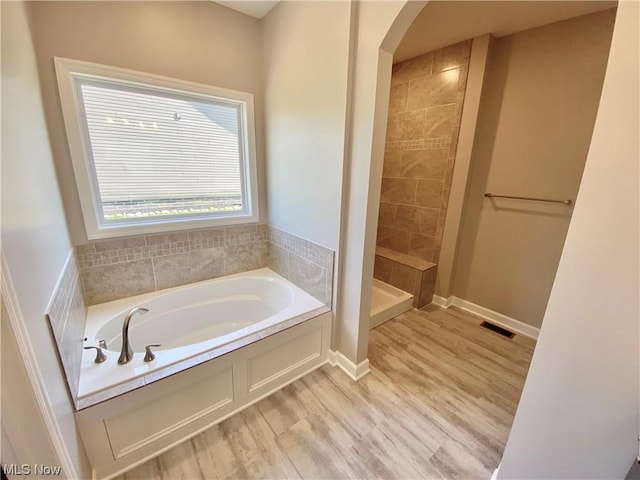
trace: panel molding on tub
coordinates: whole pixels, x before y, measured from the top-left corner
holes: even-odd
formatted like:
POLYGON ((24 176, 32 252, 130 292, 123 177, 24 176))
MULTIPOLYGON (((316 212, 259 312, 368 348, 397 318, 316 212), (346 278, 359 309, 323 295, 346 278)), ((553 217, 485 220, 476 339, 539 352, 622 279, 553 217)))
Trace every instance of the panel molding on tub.
POLYGON ((247 364, 248 392, 251 393, 271 383, 278 378, 301 367, 320 356, 322 352, 322 328, 317 328, 287 342, 286 351, 282 350, 282 344, 275 345, 270 349, 248 359, 247 364))
POLYGON ((209 376, 171 394, 112 417, 104 419, 104 423, 114 459, 118 459, 148 445, 156 440, 165 436, 233 402, 233 377, 231 366, 212 376, 209 376), (154 418, 154 422, 148 422, 150 418, 154 418), (181 407, 176 410, 176 404, 181 407))
POLYGON ((77 412, 76 419, 96 478, 112 478, 143 462, 148 460, 218 423, 326 363, 331 329, 331 313, 327 312, 275 334, 194 367, 77 412))

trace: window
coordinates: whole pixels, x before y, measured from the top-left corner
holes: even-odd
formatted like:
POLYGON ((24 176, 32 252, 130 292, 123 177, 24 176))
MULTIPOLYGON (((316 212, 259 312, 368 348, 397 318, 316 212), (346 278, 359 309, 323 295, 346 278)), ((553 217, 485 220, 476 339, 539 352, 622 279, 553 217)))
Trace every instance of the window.
POLYGON ((111 67, 57 58, 55 63, 64 118, 83 215, 89 239, 174 230, 196 227, 254 222, 258 220, 252 95, 111 67))

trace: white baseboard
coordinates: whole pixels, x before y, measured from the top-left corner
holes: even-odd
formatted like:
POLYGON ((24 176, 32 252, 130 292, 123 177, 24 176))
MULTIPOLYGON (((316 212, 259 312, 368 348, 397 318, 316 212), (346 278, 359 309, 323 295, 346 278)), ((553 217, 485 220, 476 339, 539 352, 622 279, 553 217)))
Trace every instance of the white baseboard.
POLYGON ((453 296, 446 298, 434 295, 433 299, 433 303, 439 307, 446 308, 453 306, 483 318, 494 324, 516 333, 526 336, 535 340, 537 340, 539 333, 539 328, 532 326, 520 321, 466 300, 453 296))
POLYGON ((500 466, 502 464, 499 464, 494 471, 492 475, 490 480, 497 480, 498 474, 499 474, 500 466))
POLYGON ((443 308, 448 308, 453 305, 453 296, 447 298, 439 296, 434 294, 433 296, 432 303, 437 306, 443 308))
POLYGON ((328 361, 331 366, 337 366, 350 376, 354 381, 358 381, 367 374, 370 373, 369 360, 366 359, 356 365, 340 352, 329 350, 328 361))

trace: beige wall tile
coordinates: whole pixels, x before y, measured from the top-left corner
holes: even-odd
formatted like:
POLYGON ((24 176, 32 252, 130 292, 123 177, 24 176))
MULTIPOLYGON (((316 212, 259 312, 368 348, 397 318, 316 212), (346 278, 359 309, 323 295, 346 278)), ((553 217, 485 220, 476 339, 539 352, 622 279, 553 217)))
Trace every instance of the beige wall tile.
POLYGON ((403 169, 402 170, 401 153, 403 152, 397 151, 388 151, 384 153, 383 172, 383 177, 401 177, 403 169))
MULTIPOLYGON (((324 272, 324 283, 318 286, 317 297, 328 303, 332 297, 334 252, 307 240, 264 225, 243 225, 234 227, 201 229, 188 232, 139 238, 129 243, 129 239, 105 242, 97 253, 95 243, 88 244, 77 249, 87 301, 92 304, 221 276, 270 266, 275 271, 293 282, 290 273, 289 254, 294 254, 322 268, 324 272), (130 284, 133 277, 141 280, 139 285, 130 284), (144 279, 143 265, 149 266, 144 279)), ((53 327, 63 304, 55 302, 52 307, 53 327)))
POLYGON ((404 291, 415 295, 419 277, 419 271, 413 268, 394 261, 391 275, 389 283, 394 286, 404 291))
POLYGON ((286 278, 290 277, 289 268, 289 256, 287 251, 283 248, 276 245, 271 242, 267 242, 267 267, 286 278))
POLYGON ((455 103, 459 76, 459 69, 455 69, 410 81, 407 108, 410 112, 419 109, 423 109, 437 105, 443 105, 455 103))
POLYGON ((375 255, 374 270, 374 278, 375 278, 389 284, 391 278, 391 274, 394 262, 392 260, 382 257, 378 255, 375 255))
POLYGON ((124 298, 153 291, 155 287, 154 277, 151 258, 115 264, 83 269, 82 274, 86 302, 90 305, 101 303, 115 299, 124 298))
POLYGON ((146 237, 146 245, 153 245, 168 244, 182 242, 189 242, 189 235, 187 232, 181 233, 177 233, 160 235, 155 235, 146 237))
POLYGON ((382 180, 381 201, 389 203, 406 204, 414 204, 417 186, 417 179, 393 178, 383 178, 382 180))
POLYGON ((397 229, 429 236, 434 236, 436 232, 437 222, 439 214, 439 209, 426 208, 422 207, 403 205, 398 205, 395 224, 397 229))
MULTIPOLYGON (((101 252, 120 249, 129 248, 142 247, 146 245, 145 238, 141 237, 142 238, 136 238, 100 241, 93 244, 94 252, 101 252)), ((88 245, 83 248, 88 248, 88 245)))
POLYGON ((455 162, 455 157, 450 157, 447 162, 446 167, 444 181, 445 187, 449 188, 451 184, 455 162))
POLYGON ((223 275, 223 258, 224 252, 222 247, 208 249, 195 251, 173 255, 164 256, 153 259, 153 264, 156 280, 156 289, 162 289, 187 284, 218 277, 223 275))
POLYGON ((419 206, 439 209, 442 208, 442 198, 444 182, 443 180, 426 179, 419 179, 415 203, 415 204, 419 206))
POLYGON ((440 214, 440 210, 430 208, 416 207, 417 231, 414 233, 430 236, 436 233, 438 219, 440 214))
POLYGON ((452 130, 449 147, 449 157, 455 159, 459 137, 459 129, 460 117, 455 117, 454 121, 455 125, 452 130))
POLYGON ((458 94, 457 103, 460 103, 464 96, 466 89, 469 68, 468 64, 464 64, 460 66, 458 84, 458 94), (461 100, 460 95, 463 95, 461 100))
POLYGON ((471 40, 467 40, 462 42, 439 49, 434 52, 433 72, 441 72, 468 64, 471 51, 471 40))
POLYGON ((397 205, 391 203, 381 202, 379 209, 378 221, 378 225, 385 226, 393 227, 395 223, 395 219, 397 207, 397 205))
POLYGON ((289 252, 289 265, 291 281, 311 295, 326 304, 331 300, 326 297, 326 269, 295 254, 289 252))
POLYGON ((438 149, 431 149, 409 150, 401 152, 398 169, 401 173, 400 177, 417 178, 443 179, 446 173, 448 149, 440 148, 438 149))
POLYGON ((392 74, 392 84, 403 82, 406 82, 412 79, 430 75, 432 71, 433 53, 428 53, 393 65, 392 74))
POLYGON ((411 235, 409 232, 403 231, 393 228, 381 226, 378 226, 377 239, 377 245, 394 250, 401 253, 408 253, 411 235))
POLYGON ((86 322, 87 307, 84 298, 81 281, 75 255, 70 258, 61 274, 61 281, 53 293, 52 303, 45 316, 49 322, 53 332, 60 360, 64 369, 68 384, 74 401, 78 391, 84 333, 86 322))
POLYGON ((420 291, 418 297, 418 304, 417 308, 421 308, 431 303, 432 303, 434 291, 435 291, 435 284, 437 273, 437 266, 422 272, 421 278, 420 291))
POLYGON ((254 243, 266 239, 266 237, 262 235, 260 230, 257 225, 247 225, 245 226, 242 225, 238 226, 228 227, 224 229, 225 235, 225 246, 248 244, 254 243))
MULTIPOLYGON (((377 245, 431 262, 437 262, 440 250, 449 192, 455 158, 468 71, 471 44, 470 40, 393 65, 391 99, 387 135, 387 149, 384 160, 380 210, 379 212, 377 245), (423 129, 418 131, 419 126, 424 119, 423 129), (416 180, 415 190, 411 180, 416 180)), ((375 267, 380 275, 383 267, 377 259, 375 267)))
POLYGON ((456 103, 452 104, 432 107, 427 108, 424 138, 430 138, 451 137, 454 126, 454 121, 456 110, 456 103))
POLYGON ((435 238, 433 237, 417 234, 412 234, 410 240, 408 254, 409 254, 428 261, 435 261, 434 248, 435 250, 435 238))
POLYGON ((405 111, 406 109, 408 93, 409 83, 405 82, 406 83, 401 83, 392 85, 390 92, 390 96, 389 113, 396 113, 405 111))
POLYGON ((224 274, 227 275, 260 268, 266 266, 267 256, 267 241, 257 244, 249 244, 226 246, 224 248, 224 274))
POLYGON ((403 205, 399 205, 397 210, 396 217, 395 227, 400 230, 408 232, 413 232, 417 233, 417 222, 418 224, 417 215, 417 208, 413 206, 403 205))
POLYGON ((189 232, 189 239, 190 241, 206 243, 210 245, 220 246, 224 246, 224 241, 225 233, 224 229, 202 229, 189 232))
POLYGON ((426 113, 422 106, 410 107, 410 111, 397 113, 390 115, 387 128, 387 141, 410 140, 422 137, 425 124, 426 113))

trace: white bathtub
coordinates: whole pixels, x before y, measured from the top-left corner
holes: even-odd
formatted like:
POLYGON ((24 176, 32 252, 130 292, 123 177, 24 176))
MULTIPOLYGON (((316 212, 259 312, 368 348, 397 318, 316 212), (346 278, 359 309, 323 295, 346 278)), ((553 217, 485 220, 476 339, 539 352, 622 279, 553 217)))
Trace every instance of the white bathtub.
POLYGON ((277 332, 293 324, 290 320, 301 319, 328 310, 322 303, 271 270, 266 268, 136 296, 89 307, 84 342, 86 346, 96 346, 101 339, 107 343, 107 362, 94 364, 95 350, 83 351, 77 406, 83 408, 201 363, 263 337, 277 332), (129 328, 129 340, 134 352, 133 360, 124 366, 117 363, 122 343, 121 334, 123 320, 128 311, 136 306, 149 309, 147 315, 133 315, 129 328), (151 344, 162 344, 153 349, 157 357, 151 362, 143 362, 144 347, 151 344))
POLYGON ((106 303, 89 308, 85 344, 96 345, 100 339, 107 342, 106 363, 94 364, 95 350, 83 351, 76 419, 93 471, 93 479, 109 478, 118 475, 214 425, 328 362, 332 315, 329 308, 268 268, 253 271, 106 303), (117 364, 121 346, 121 328, 126 313, 133 307, 148 307, 149 313, 132 317, 128 334, 134 351, 133 360, 125 365, 117 364), (161 343, 152 362, 144 362, 144 345, 161 343))

